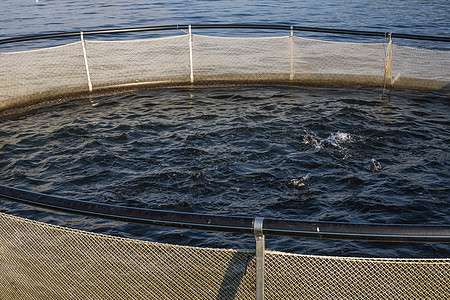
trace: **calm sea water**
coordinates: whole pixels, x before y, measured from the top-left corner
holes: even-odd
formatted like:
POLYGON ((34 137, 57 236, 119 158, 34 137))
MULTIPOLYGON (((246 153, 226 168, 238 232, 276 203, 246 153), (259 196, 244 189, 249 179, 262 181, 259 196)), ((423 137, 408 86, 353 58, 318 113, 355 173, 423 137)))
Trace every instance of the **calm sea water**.
POLYGON ((37 0, 3 0, 0 14, 1 30, 1 37, 57 31, 75 31, 85 29, 116 27, 130 27, 154 25, 210 23, 268 23, 341 28, 361 30, 378 30, 421 34, 448 35, 450 24, 449 16, 450 12, 449 3, 445 0, 423 1, 414 0, 402 1, 337 0, 319 1, 308 0, 302 1, 265 0, 261 1, 234 0, 228 1, 195 0, 191 1, 149 1, 141 0, 125 1, 121 0, 77 1, 37 0))
MULTIPOLYGON (((412 92, 396 92, 389 98, 381 98, 381 91, 374 89, 305 89, 281 87, 247 88, 151 90, 99 99, 94 107, 86 100, 0 121, 0 183, 78 199, 131 206, 216 214, 347 222, 449 224, 449 153, 450 103, 441 95, 412 92)), ((0 14, 0 38, 48 32, 174 24, 223 23, 266 23, 438 35, 447 35, 450 27, 448 1, 380 1, 96 1, 6 1, 0 14)), ((188 245, 215 247, 253 248, 254 237, 143 226, 58 214, 0 200, 1 211, 55 224, 129 237, 188 245)), ((363 243, 282 238, 268 238, 268 249, 314 254, 392 257, 448 257, 450 248, 445 245, 363 243)), ((33 48, 32 44, 26 43, 21 46, 7 46, 22 49, 33 48)))
MULTIPOLYGON (((239 0, 223 1, 205 0, 183 1, 152 1, 140 0, 126 1, 120 0, 80 1, 36 0, 3 0, 0 12, 0 39, 16 36, 65 31, 79 31, 92 29, 123 28, 158 25, 221 23, 270 24, 292 25, 374 31, 448 36, 450 25, 450 6, 447 0, 422 1, 416 0, 401 1, 337 0, 317 1, 313 0, 297 1, 271 0, 255 1, 239 0)), ((448 45, 432 45, 415 41, 396 40, 397 43, 416 46, 449 49, 448 45)), ((48 46, 45 42, 24 43, 25 47, 48 46)), ((346 40, 348 37, 330 36, 331 40, 346 40)), ((303 36, 318 37, 318 35, 302 33, 303 36)), ((18 49, 20 45, 15 45, 14 50, 18 49)), ((226 31, 227 36, 234 33, 226 31)))

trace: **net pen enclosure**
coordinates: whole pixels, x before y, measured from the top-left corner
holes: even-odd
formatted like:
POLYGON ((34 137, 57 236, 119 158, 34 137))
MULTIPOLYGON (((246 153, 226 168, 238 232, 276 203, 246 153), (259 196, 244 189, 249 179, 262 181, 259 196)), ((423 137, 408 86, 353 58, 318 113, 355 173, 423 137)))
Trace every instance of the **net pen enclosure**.
MULTIPOLYGON (((18 147, 0 142, 0 163, 15 169, 0 182, 0 299, 194 299, 448 299, 450 292, 450 259, 447 252, 450 241, 450 224, 444 224, 448 219, 448 197, 444 183, 447 177, 441 139, 428 138, 435 151, 429 161, 419 158, 412 164, 409 154, 420 152, 420 143, 434 127, 424 129, 422 125, 436 122, 440 126, 433 137, 448 132, 444 112, 450 89, 450 37, 280 25, 224 24, 198 24, 64 32, 0 39, 0 124, 19 132, 8 141, 18 147), (75 125, 58 127, 68 116, 63 113, 53 115, 56 125, 29 119, 27 129, 45 123, 47 132, 29 138, 14 124, 61 104, 81 100, 90 108, 102 108, 99 98, 121 95, 137 105, 140 115, 121 112, 120 99, 109 104, 117 110, 111 116, 104 106, 106 117, 80 118, 75 125), (404 103, 386 110, 385 116, 371 109, 373 90, 383 101, 396 91, 435 95, 439 105, 431 119, 417 122, 409 115, 424 115, 423 110, 409 112, 404 103), (139 183, 129 180, 101 201, 78 186, 95 185, 92 179, 113 174, 123 161, 115 164, 110 162, 129 152, 139 153, 145 147, 146 157, 130 157, 131 169, 146 169, 145 175, 130 172, 139 183), (344 99, 342 107, 329 100, 312 108, 303 104, 313 101, 322 88, 344 93, 368 88, 372 93, 368 100, 344 99), (378 258, 359 255, 334 255, 345 251, 323 249, 319 255, 297 251, 321 246, 337 248, 345 242, 358 243, 369 252, 377 250, 378 258), (43 151, 62 156, 62 171, 52 169, 60 161, 40 157, 41 153, 26 153, 37 161, 20 167, 21 153, 39 145, 49 132, 52 139, 43 151), (418 245, 442 255, 412 257, 400 246, 399 257, 382 256, 386 245, 418 245), (362 186, 375 178, 381 180, 359 194, 348 192, 348 199, 331 200, 322 195, 362 186), (400 142, 413 145, 402 154, 388 156, 399 165, 389 167, 378 148, 395 148, 400 142), (179 198, 195 189, 192 195, 202 199, 190 206, 181 200, 172 205, 157 198, 179 198), (192 112, 199 108, 185 101, 198 90, 207 112, 198 116, 192 112), (50 167, 36 177, 28 180, 21 170, 41 165, 42 160, 50 167), (223 197, 237 215, 200 201, 223 197), (295 91, 266 90, 260 107, 251 96, 259 89, 275 86, 282 89, 294 87, 295 91), (153 185, 150 201, 140 202, 132 197, 134 191, 153 185), (320 220, 320 204, 343 206, 328 214, 333 221, 320 220), (265 239, 280 239, 280 245, 294 245, 291 249, 269 250, 265 239), (382 204, 369 201, 379 190, 391 215, 385 216, 382 204), (358 128, 364 124, 371 128, 341 132, 337 125, 351 123, 358 128), (416 166, 427 170, 418 175, 411 172, 411 181, 400 173, 416 166), (84 171, 67 165, 75 162, 88 169, 86 178, 69 179, 84 171), (258 197, 266 198, 270 211, 242 208, 260 205, 258 197), (114 137, 101 134, 90 140, 97 130, 119 130, 114 137), (150 135, 140 134, 118 146, 137 127, 150 135), (235 111, 233 97, 240 98, 240 116, 229 118, 235 111), (415 193, 427 201, 417 204, 405 199, 415 193), (157 120, 147 120, 153 106, 159 106, 157 120), (400 202, 396 197, 396 184, 407 191, 400 202), (367 223, 352 222, 351 208, 367 223), (438 181, 428 190, 416 181, 438 181), (59 190, 46 181, 60 176, 59 190), (231 93, 216 89, 256 87, 231 93), (408 221, 400 224, 401 218, 402 208, 410 214, 408 221), (177 93, 164 93, 179 88, 184 94, 180 102, 177 93), (128 225, 134 228, 135 235, 121 232, 128 225), (287 163, 283 168, 263 165, 268 161, 274 164, 287 163), (143 97, 152 97, 152 103, 139 104, 143 97), (164 91, 154 97, 144 93, 154 90, 164 91), (358 111, 349 105, 356 102, 365 107, 358 111), (82 147, 95 154, 85 159, 82 147), (214 132, 205 130, 221 123, 222 127, 214 132), (196 164, 200 156, 209 162, 205 165, 196 164), (298 239, 308 246, 295 248, 298 239), (120 148, 117 155, 105 147, 120 148), (16 156, 2 155, 16 150, 20 153, 16 156), (271 190, 264 195, 255 192, 266 188, 271 190), (344 112, 330 117, 332 109, 344 112), (404 135, 405 127, 415 127, 404 135), (183 119, 182 127, 173 120, 183 119), (170 106, 164 101, 176 98, 170 106), (268 120, 281 107, 274 120, 268 120), (147 232, 142 227, 158 228, 147 232), (129 95, 143 91, 144 96, 129 95), (298 93, 297 89, 315 92, 298 93), (309 117, 297 118, 301 112, 309 117), (260 140, 259 132, 267 132, 260 140)), ((111 191, 122 178, 106 183, 111 191)), ((60 110, 72 108, 61 105, 60 110)))

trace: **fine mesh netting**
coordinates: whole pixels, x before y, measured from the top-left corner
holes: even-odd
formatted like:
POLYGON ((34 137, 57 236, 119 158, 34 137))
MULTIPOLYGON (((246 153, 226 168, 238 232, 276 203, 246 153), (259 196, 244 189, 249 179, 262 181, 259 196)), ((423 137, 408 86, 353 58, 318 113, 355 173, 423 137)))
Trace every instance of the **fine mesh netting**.
MULTIPOLYGON (((188 247, 121 238, 70 229, 0 213, 0 299, 220 299, 255 299, 255 250, 234 250, 188 247)), ((448 299, 449 291, 450 259, 380 259, 312 256, 265 251, 265 299, 356 299, 448 299)))
POLYGON ((189 81, 189 73, 188 69, 189 57, 189 45, 187 36, 182 36, 178 37, 164 38, 155 39, 119 42, 92 42, 86 43, 86 50, 89 61, 88 62, 93 87, 104 86, 111 86, 123 83, 135 83, 151 81, 160 81, 162 82, 171 80, 184 81, 189 81))
POLYGON ((72 93, 81 92, 86 90, 86 74, 83 62, 83 54, 80 47, 80 42, 63 46, 40 50, 4 54, 0 54, 0 99, 0 111, 6 109, 10 106, 23 106, 42 101, 47 97, 51 99, 53 95, 67 93, 72 93))
POLYGON ((0 54, 0 111, 55 101, 60 101, 134 88, 231 84, 276 83, 310 85, 355 85, 388 88, 401 88, 432 91, 439 90, 448 92, 450 80, 450 52, 418 49, 387 43, 349 43, 322 41, 291 36, 254 38, 216 37, 188 34, 179 36, 127 41, 82 41, 58 47, 32 51, 0 54))

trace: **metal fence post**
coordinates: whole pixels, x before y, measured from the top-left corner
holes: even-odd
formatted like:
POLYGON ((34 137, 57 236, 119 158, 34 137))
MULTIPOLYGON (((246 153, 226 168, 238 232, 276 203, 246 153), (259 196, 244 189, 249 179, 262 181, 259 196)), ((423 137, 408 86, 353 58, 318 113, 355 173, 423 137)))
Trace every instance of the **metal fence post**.
POLYGON ((254 231, 256 242, 256 300, 264 300, 264 275, 265 269, 264 271, 265 259, 265 238, 263 232, 263 217, 256 217, 254 221, 254 231))

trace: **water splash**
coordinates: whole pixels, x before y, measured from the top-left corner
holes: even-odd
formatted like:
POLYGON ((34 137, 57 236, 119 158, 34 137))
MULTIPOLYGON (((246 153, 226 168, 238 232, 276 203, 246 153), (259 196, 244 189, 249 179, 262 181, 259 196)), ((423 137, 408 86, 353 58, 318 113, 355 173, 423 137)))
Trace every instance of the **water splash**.
POLYGON ((351 135, 347 133, 338 131, 338 132, 330 134, 330 136, 325 140, 329 142, 334 146, 339 146, 344 143, 351 143, 353 140, 351 135))
POLYGON ((322 149, 326 146, 331 146, 337 148, 341 150, 345 149, 343 145, 349 143, 353 142, 353 139, 351 135, 347 133, 339 131, 335 133, 330 133, 328 137, 322 140, 313 133, 305 131, 305 135, 303 137, 303 142, 305 145, 309 145, 314 148, 318 150, 322 149))
POLYGON ((312 133, 305 131, 305 135, 303 137, 303 144, 308 145, 318 150, 323 148, 323 141, 315 135, 312 133))

